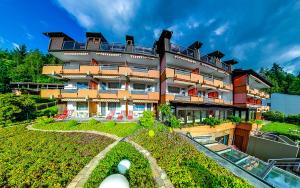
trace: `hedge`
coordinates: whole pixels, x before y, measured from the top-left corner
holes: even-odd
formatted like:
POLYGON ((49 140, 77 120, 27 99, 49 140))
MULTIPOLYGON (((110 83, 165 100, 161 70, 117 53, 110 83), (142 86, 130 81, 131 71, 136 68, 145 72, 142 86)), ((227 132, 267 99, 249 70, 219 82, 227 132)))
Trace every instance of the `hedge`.
POLYGON ((195 147, 186 140, 172 131, 169 131, 161 129, 161 131, 155 130, 155 136, 149 136, 149 133, 147 129, 142 129, 131 138, 150 152, 157 161, 159 166, 165 170, 168 176, 175 187, 238 187, 252 187, 247 182, 239 178, 224 168, 220 166, 214 161, 203 154, 197 151, 195 147))
POLYGON ((106 154, 105 158, 100 161, 98 165, 92 173, 84 187, 88 188, 93 187, 98 188, 101 182, 108 176, 112 174, 118 173, 117 166, 120 161, 124 159, 128 159, 131 163, 129 170, 126 175, 125 175, 129 182, 131 187, 155 187, 154 181, 152 175, 151 169, 148 160, 144 158, 144 156, 135 149, 131 144, 124 142, 120 142, 106 154))
POLYGON ((266 120, 278 122, 284 122, 293 124, 300 125, 300 114, 296 115, 287 115, 287 117, 284 113, 276 111, 270 111, 263 113, 263 116, 266 120))

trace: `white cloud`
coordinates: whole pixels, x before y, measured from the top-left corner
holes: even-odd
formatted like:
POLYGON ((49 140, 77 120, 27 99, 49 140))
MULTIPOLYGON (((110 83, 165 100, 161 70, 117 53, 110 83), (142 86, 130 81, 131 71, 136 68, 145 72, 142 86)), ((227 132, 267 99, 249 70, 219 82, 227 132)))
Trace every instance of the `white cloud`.
POLYGON ((228 28, 228 23, 226 23, 220 26, 216 29, 214 31, 215 35, 219 36, 223 34, 228 28))
POLYGON ((198 24, 200 23, 194 20, 188 20, 186 24, 186 25, 189 29, 193 29, 198 28, 200 24, 198 24))
POLYGON ((75 0, 77 1, 71 0, 56 0, 60 6, 64 8, 67 12, 73 16, 81 26, 87 29, 96 29, 100 27, 98 26, 105 27, 110 29, 115 33, 121 36, 126 32, 127 32, 130 27, 130 23, 131 19, 135 16, 136 10, 139 6, 139 0, 113 0, 115 1, 107 0, 75 0))
POLYGON ((173 25, 167 28, 167 29, 171 31, 173 31, 172 38, 171 40, 177 41, 179 39, 183 36, 184 36, 184 32, 183 34, 182 29, 179 28, 182 28, 178 25, 173 25))
POLYGON ((298 46, 294 46, 289 49, 284 49, 284 52, 280 54, 280 55, 276 57, 277 61, 289 61, 295 58, 300 56, 300 45, 296 45, 298 46))
POLYGON ((154 39, 158 39, 160 36, 162 29, 158 28, 155 28, 153 31, 153 35, 154 39))
POLYGON ((17 43, 13 42, 12 43, 13 47, 15 48, 19 48, 19 45, 17 43))
POLYGON ((27 39, 31 40, 35 37, 33 35, 27 32, 26 35, 27 39))
POLYGON ((206 24, 205 22, 205 26, 208 27, 209 26, 217 20, 214 18, 211 19, 210 18, 207 22, 206 24))
POLYGON ((261 38, 255 41, 248 42, 240 44, 237 45, 233 47, 232 52, 232 56, 233 54, 234 58, 239 58, 237 59, 243 60, 247 59, 247 57, 250 51, 254 49, 264 41, 264 40, 265 39, 261 38))

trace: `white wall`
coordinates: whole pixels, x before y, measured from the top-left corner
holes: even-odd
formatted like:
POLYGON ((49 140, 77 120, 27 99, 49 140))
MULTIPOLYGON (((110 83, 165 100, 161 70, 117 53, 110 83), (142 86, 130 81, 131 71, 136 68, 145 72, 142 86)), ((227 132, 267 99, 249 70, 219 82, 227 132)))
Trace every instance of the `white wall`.
POLYGON ((284 94, 274 93, 272 94, 271 95, 271 99, 269 99, 269 100, 271 104, 271 110, 274 110, 282 112, 286 114, 300 114, 300 96, 298 95, 290 95, 284 94))

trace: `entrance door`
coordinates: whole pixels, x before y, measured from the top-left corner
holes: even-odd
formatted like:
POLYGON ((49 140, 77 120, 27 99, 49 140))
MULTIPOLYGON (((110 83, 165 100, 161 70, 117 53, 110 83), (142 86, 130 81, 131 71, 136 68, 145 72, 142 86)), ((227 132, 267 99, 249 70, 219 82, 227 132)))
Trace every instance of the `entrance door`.
POLYGON ((97 103, 95 102, 90 102, 89 107, 89 113, 90 117, 96 116, 97 114, 97 103))

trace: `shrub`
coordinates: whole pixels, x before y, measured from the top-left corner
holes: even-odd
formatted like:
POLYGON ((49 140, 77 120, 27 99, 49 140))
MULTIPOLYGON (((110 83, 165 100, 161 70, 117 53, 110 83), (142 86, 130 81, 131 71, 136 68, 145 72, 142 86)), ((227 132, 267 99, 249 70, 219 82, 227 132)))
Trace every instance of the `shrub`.
POLYGON ((263 113, 263 117, 267 120, 271 121, 284 122, 285 118, 285 115, 283 113, 276 111, 270 111, 263 113))
POLYGON ((206 118, 203 120, 203 124, 208 125, 210 125, 211 127, 215 127, 213 126, 221 124, 221 120, 218 119, 213 117, 208 117, 210 118, 206 118))
POLYGON ((99 187, 99 183, 105 179, 108 176, 115 173, 118 173, 117 166, 120 161, 124 159, 128 159, 131 163, 129 170, 125 175, 128 180, 131 187, 155 187, 150 166, 148 160, 132 146, 128 143, 124 142, 120 142, 107 153, 104 159, 101 160, 98 165, 92 173, 84 187, 99 187))
POLYGON ((29 96, 25 95, 15 96, 17 95, 11 94, 0 94, 0 124, 4 125, 8 123, 25 120, 30 118, 31 114, 34 110, 35 106, 35 102, 29 96))
POLYGON ((230 116, 229 115, 228 120, 229 120, 234 123, 240 123, 241 122, 241 118, 237 116, 232 116, 234 115, 230 116))
POLYGON ((155 119, 154 117, 154 113, 151 111, 144 111, 143 113, 143 117, 142 115, 139 119, 141 126, 148 128, 152 127, 154 124, 155 119))
POLYGON ((170 126, 173 128, 179 128, 180 126, 180 121, 175 117, 177 116, 171 115, 169 118, 170 126))
POLYGON ((78 125, 78 121, 74 120, 69 120, 67 123, 68 126, 73 127, 78 125))
POLYGON ((300 125, 300 114, 296 115, 289 115, 285 117, 285 122, 293 124, 300 125))
POLYGON ((162 116, 162 117, 163 122, 166 118, 167 119, 172 115, 171 108, 169 105, 165 104, 160 104, 162 105, 159 105, 158 109, 160 112, 162 116))
POLYGON ((56 115, 58 112, 58 108, 57 106, 53 106, 42 110, 38 110, 33 113, 34 117, 47 116, 49 117, 52 116, 56 115))
POLYGON ((47 124, 55 122, 54 121, 54 119, 52 118, 50 118, 46 116, 41 116, 43 117, 38 117, 36 120, 37 123, 40 124, 44 125, 47 124))
POLYGON ((89 125, 94 126, 98 124, 99 122, 96 120, 92 118, 92 120, 91 118, 88 122, 89 125))

